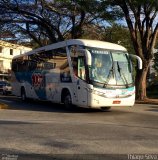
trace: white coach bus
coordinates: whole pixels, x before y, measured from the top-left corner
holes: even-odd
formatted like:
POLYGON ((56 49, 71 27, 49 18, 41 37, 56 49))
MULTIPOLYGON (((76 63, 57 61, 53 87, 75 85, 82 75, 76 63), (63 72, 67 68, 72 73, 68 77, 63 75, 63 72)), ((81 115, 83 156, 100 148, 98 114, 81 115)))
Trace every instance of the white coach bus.
POLYGON ((76 39, 71 39, 65 41, 42 47, 21 55, 14 57, 12 63, 12 82, 13 94, 21 97, 23 101, 29 98, 51 101, 57 103, 64 103, 66 107, 75 105, 90 108, 98 108, 105 110, 113 106, 130 106, 134 105, 135 99, 135 89, 131 59, 130 57, 137 58, 139 70, 142 68, 142 61, 138 56, 132 55, 130 56, 125 48, 119 45, 101 41, 76 39))

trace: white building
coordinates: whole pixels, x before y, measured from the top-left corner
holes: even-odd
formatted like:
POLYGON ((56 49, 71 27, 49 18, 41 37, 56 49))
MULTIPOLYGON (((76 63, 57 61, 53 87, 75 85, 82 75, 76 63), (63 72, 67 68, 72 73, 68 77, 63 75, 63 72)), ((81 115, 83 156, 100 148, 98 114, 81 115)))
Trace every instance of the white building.
POLYGON ((33 49, 31 48, 15 44, 10 43, 3 41, 0 40, 0 80, 7 79, 9 75, 11 69, 11 65, 12 59, 14 56, 22 54, 31 50, 33 49))
MULTIPOLYGON (((149 67, 150 71, 150 74, 156 73, 154 67, 153 69, 154 62, 154 58, 153 58, 150 63, 150 69, 149 67)), ((154 54, 158 54, 158 49, 154 49, 153 52, 154 54)))
MULTIPOLYGON (((153 66, 154 66, 154 56, 150 63, 148 74, 148 75, 147 79, 148 77, 147 82, 152 83, 154 82, 156 77, 158 76, 156 71, 153 66)), ((157 54, 158 54, 158 49, 154 49, 153 51, 154 55, 157 54)))

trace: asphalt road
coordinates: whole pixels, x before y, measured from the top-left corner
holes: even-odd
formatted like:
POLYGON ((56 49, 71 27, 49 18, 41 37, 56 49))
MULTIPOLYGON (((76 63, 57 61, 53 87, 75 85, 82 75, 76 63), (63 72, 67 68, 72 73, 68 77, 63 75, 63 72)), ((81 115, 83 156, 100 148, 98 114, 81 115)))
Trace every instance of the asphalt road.
POLYGON ((112 159, 144 159, 142 160, 150 159, 154 159, 158 160, 158 105, 141 104, 137 104, 133 107, 115 107, 106 112, 101 112, 100 110, 96 110, 80 108, 76 108, 69 110, 65 109, 63 105, 59 105, 45 102, 35 102, 33 101, 24 103, 18 98, 12 97, 14 96, 7 97, 0 95, 0 103, 7 104, 5 107, 1 107, 0 112, 0 160, 35 159, 43 160, 48 159, 112 159))

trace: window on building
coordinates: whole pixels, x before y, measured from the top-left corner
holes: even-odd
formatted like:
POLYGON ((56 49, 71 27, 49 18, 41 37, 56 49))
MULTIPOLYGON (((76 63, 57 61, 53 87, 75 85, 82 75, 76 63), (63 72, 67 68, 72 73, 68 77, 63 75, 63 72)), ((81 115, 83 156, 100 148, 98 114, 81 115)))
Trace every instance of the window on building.
POLYGON ((10 55, 13 55, 13 49, 10 49, 10 55))
POLYGON ((0 53, 4 52, 3 51, 3 47, 1 46, 0 46, 0 53))

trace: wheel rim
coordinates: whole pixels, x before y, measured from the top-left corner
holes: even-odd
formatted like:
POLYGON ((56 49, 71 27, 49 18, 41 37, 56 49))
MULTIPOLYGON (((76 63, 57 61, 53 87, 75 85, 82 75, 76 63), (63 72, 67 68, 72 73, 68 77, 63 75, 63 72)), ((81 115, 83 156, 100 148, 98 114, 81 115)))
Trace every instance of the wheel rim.
POLYGON ((67 107, 65 108, 70 108, 72 104, 72 100, 70 95, 68 95, 70 94, 66 95, 64 101, 64 105, 67 107))
POLYGON ((25 100, 24 93, 22 96, 22 100, 25 100))
POLYGON ((22 91, 21 97, 23 101, 26 99, 26 96, 24 91, 22 91))

